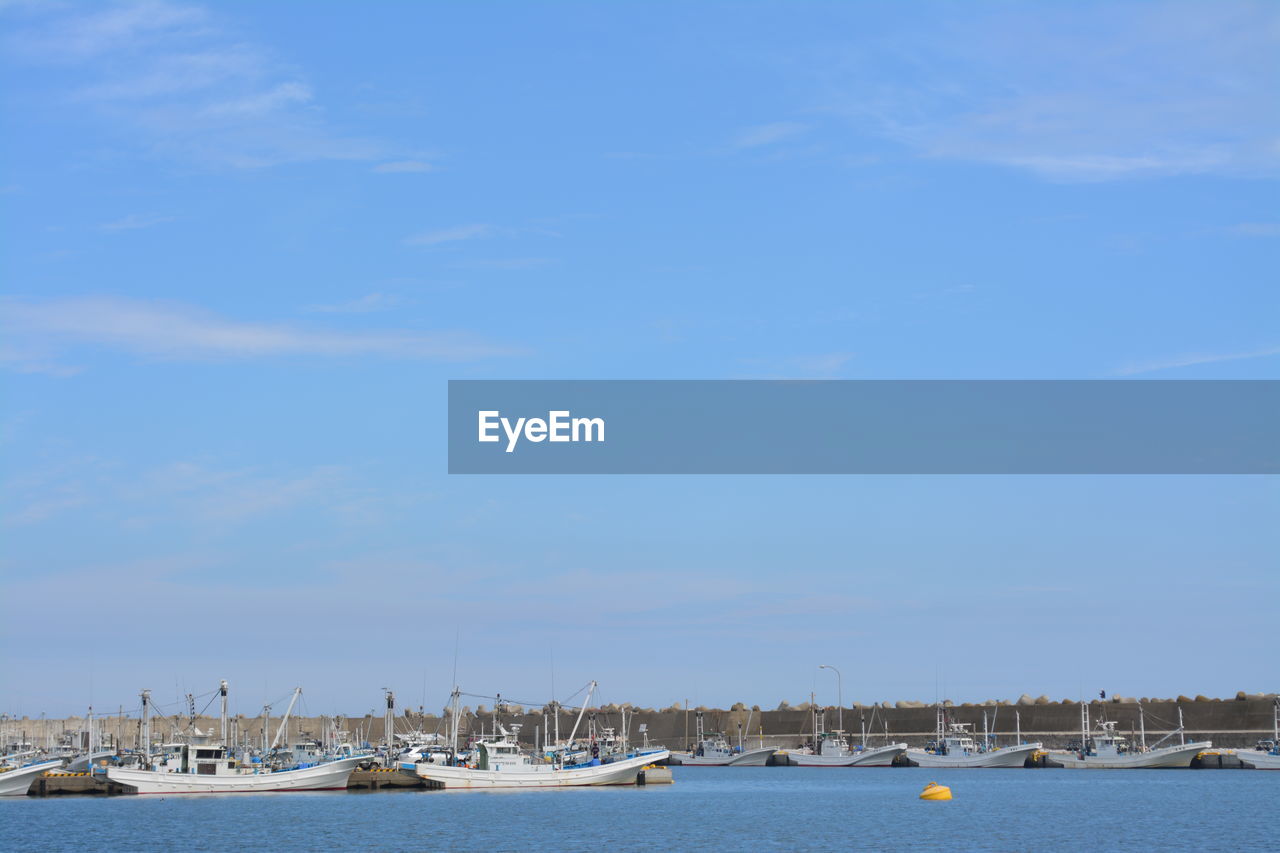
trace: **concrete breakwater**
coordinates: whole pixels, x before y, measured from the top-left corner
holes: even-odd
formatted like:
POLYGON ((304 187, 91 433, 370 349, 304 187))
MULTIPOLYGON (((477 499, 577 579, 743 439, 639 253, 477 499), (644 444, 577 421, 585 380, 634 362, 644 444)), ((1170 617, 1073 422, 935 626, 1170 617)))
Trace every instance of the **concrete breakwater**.
MULTIPOLYGON (((739 704, 729 709, 697 708, 676 705, 660 710, 627 706, 627 727, 634 743, 647 736, 649 742, 679 750, 695 737, 697 712, 702 711, 705 730, 723 732, 735 743, 741 728, 744 741, 784 749, 798 745, 813 735, 812 712, 808 706, 783 706, 766 711, 739 704)), ((1148 744, 1176 728, 1180 708, 1187 739, 1208 740, 1223 748, 1252 747, 1258 739, 1272 736, 1275 694, 1241 694, 1232 699, 1185 698, 1142 701, 1148 744)), ((981 735, 985 711, 987 727, 1000 743, 1011 743, 1019 730, 1023 741, 1041 741, 1047 749, 1063 748, 1080 739, 1081 715, 1078 701, 1023 698, 1019 701, 947 705, 950 721, 970 724, 981 735)), ((920 747, 935 734, 936 708, 922 703, 889 702, 872 705, 857 704, 843 708, 843 726, 857 741, 865 728, 870 744, 901 741, 920 747)), ((46 719, 8 719, 2 723, 4 742, 26 742, 42 746, 70 733, 83 732, 87 727, 84 718, 46 719)), ((543 732, 555 730, 555 716, 544 709, 526 709, 508 705, 499 716, 504 727, 520 726, 519 740, 532 745, 543 732)), ((1089 702, 1090 720, 1114 720, 1122 733, 1139 730, 1138 703, 1128 698, 1089 702)), ((96 728, 106 742, 125 750, 137 747, 139 734, 139 719, 122 715, 95 717, 96 728)), ((385 741, 383 718, 377 715, 337 717, 338 725, 357 741, 375 744, 385 741)), ((170 739, 189 726, 217 733, 217 718, 187 716, 152 719, 153 738, 170 739)), ((412 731, 446 733, 447 716, 405 710, 396 715, 395 731, 402 735, 412 731)), ((493 708, 464 708, 459 727, 465 736, 493 729, 493 708)), ((294 737, 319 736, 336 718, 294 717, 289 725, 294 737)), ((233 721, 239 740, 254 742, 262 737, 263 717, 236 716, 233 721)), ((621 708, 613 704, 588 710, 599 726, 621 729, 621 708)), ((567 737, 578 714, 560 710, 559 733, 567 737)), ((827 729, 835 728, 839 714, 834 706, 825 707, 827 729)), ((279 717, 266 720, 265 729, 273 736, 279 717)))

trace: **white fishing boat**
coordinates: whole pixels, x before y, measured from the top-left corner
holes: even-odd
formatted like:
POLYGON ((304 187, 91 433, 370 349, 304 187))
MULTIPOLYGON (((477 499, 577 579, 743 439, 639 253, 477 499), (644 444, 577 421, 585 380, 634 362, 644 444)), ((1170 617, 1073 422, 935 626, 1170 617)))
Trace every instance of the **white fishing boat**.
POLYGON ((854 760, 850 766, 857 767, 888 767, 895 764, 899 756, 903 755, 909 747, 905 742, 899 742, 877 747, 867 746, 862 746, 854 748, 854 760))
MULTIPOLYGON (((108 767, 106 773, 109 780, 139 794, 244 793, 346 789, 351 772, 366 756, 356 756, 278 767, 267 761, 243 761, 236 758, 224 744, 193 742, 175 744, 156 758, 150 754, 149 690, 142 692, 142 768, 108 767)), ((267 753, 277 760, 295 761, 291 750, 276 752, 285 733, 291 713, 301 693, 297 687, 267 753)), ((223 740, 227 731, 227 686, 225 680, 221 685, 223 740)))
POLYGON ((1237 750, 1235 754, 1242 762, 1246 763, 1259 770, 1280 770, 1280 750, 1273 747, 1271 751, 1251 750, 1237 750))
POLYGON ((493 723, 493 734, 476 741, 465 755, 457 749, 460 691, 455 688, 452 697, 449 756, 443 764, 435 760, 421 760, 413 766, 416 775, 436 786, 451 789, 543 788, 637 784, 639 774, 648 766, 669 758, 669 750, 660 749, 636 753, 625 749, 625 736, 617 752, 603 748, 600 741, 593 739, 586 750, 576 742, 576 736, 587 706, 597 685, 594 681, 588 685, 587 694, 568 740, 544 745, 537 756, 529 754, 518 743, 519 725, 509 731, 499 721, 496 707, 493 723))
POLYGON ((638 775, 647 766, 668 757, 666 750, 624 758, 605 763, 597 759, 585 765, 562 765, 554 760, 537 760, 528 755, 513 740, 503 739, 496 741, 481 741, 474 745, 472 763, 465 766, 453 766, 428 762, 417 763, 415 772, 421 778, 445 788, 539 788, 636 784, 638 775))
MULTIPOLYGON (((909 746, 905 743, 891 743, 878 747, 872 747, 867 744, 865 726, 861 745, 855 748, 851 747, 842 729, 824 732, 825 711, 815 709, 813 713, 813 727, 816 734, 813 742, 805 747, 786 751, 788 762, 793 765, 809 767, 869 767, 890 766, 909 746)), ((843 714, 841 709, 839 713, 841 721, 843 714)))
MULTIPOLYGON (((742 743, 741 730, 739 734, 739 744, 735 748, 722 733, 706 733, 704 726, 703 711, 696 711, 696 747, 690 751, 671 754, 670 763, 686 766, 764 766, 777 749, 770 747, 745 748, 742 743)), ((751 716, 746 723, 749 729, 751 716)))
POLYGON ((1117 729, 1117 722, 1103 720, 1098 723, 1095 731, 1090 731, 1088 703, 1081 702, 1082 744, 1078 751, 1049 753, 1049 757, 1066 768, 1079 769, 1130 769, 1187 768, 1198 753, 1213 748, 1210 741, 1186 742, 1179 708, 1179 727, 1168 734, 1149 749, 1145 743, 1145 718, 1139 703, 1140 742, 1136 748, 1117 729), (1175 734, 1180 736, 1180 744, 1163 747, 1158 745, 1175 734))
POLYGON ((937 710, 937 739, 924 749, 907 749, 906 756, 920 767, 948 768, 1022 767, 1028 758, 1042 747, 1040 743, 1021 743, 1012 746, 992 747, 984 709, 984 737, 980 742, 973 731, 972 724, 948 722, 944 708, 940 705, 937 710))
POLYGON ((350 775, 363 758, 355 757, 335 760, 303 768, 273 771, 262 766, 242 765, 226 754, 226 748, 221 746, 190 746, 184 753, 184 769, 170 770, 144 770, 110 767, 106 771, 110 781, 132 788, 138 794, 243 793, 256 792, 332 790, 346 788, 350 775))
POLYGON ((1251 750, 1238 750, 1234 753, 1240 760, 1256 769, 1265 770, 1280 770, 1280 697, 1275 702, 1273 713, 1273 735, 1271 739, 1259 741, 1256 747, 1251 750))
POLYGON ((877 747, 866 747, 850 748, 843 732, 837 731, 819 733, 816 745, 785 752, 790 764, 807 767, 854 767, 891 766, 899 756, 908 750, 907 743, 895 743, 877 747))
POLYGON ((0 796, 26 796, 32 782, 48 771, 59 769, 63 763, 59 758, 45 761, 39 761, 25 765, 10 764, 0 768, 0 796))

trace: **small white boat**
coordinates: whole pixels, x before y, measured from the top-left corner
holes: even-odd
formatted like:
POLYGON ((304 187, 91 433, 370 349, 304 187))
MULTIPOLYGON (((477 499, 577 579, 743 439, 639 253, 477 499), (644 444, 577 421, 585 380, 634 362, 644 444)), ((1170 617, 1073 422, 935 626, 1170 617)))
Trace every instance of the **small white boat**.
POLYGON ((439 787, 452 789, 543 788, 637 784, 639 774, 649 765, 666 760, 671 755, 665 748, 635 752, 626 748, 625 719, 623 736, 618 740, 608 728, 599 734, 592 728, 589 748, 585 749, 576 741, 576 735, 597 684, 591 681, 569 738, 562 741, 557 738, 553 745, 548 737, 537 756, 530 755, 518 744, 519 726, 510 731, 500 724, 498 717, 501 701, 495 706, 492 734, 473 743, 469 751, 458 751, 461 690, 455 687, 451 699, 449 747, 442 762, 439 753, 426 756, 411 767, 417 776, 439 787))
POLYGON ((885 767, 892 766, 900 755, 904 754, 908 748, 908 744, 902 742, 876 747, 858 747, 854 749, 854 760, 850 766, 857 767, 885 767))
POLYGON ((1280 770, 1280 698, 1276 698, 1273 713, 1273 735, 1271 739, 1259 741, 1255 749, 1251 750, 1240 749, 1235 751, 1236 757, 1256 769, 1263 770, 1280 770))
POLYGON ((208 743, 209 736, 194 730, 191 742, 164 745, 159 756, 150 754, 150 690, 142 691, 142 768, 108 767, 106 773, 110 781, 127 787, 137 794, 242 793, 346 789, 351 772, 369 756, 357 755, 327 760, 315 743, 303 743, 277 753, 295 705, 302 692, 301 688, 295 688, 276 735, 267 750, 267 763, 258 760, 242 761, 233 756, 225 744, 228 728, 227 681, 220 682, 222 744, 208 743), (269 763, 274 759, 285 765, 276 769, 269 763))
POLYGON ((849 747, 842 731, 820 732, 816 746, 786 752, 790 764, 808 767, 820 767, 891 766, 897 757, 905 752, 909 746, 905 743, 894 743, 879 747, 862 747, 854 749, 849 747))
POLYGON ((303 768, 273 771, 260 765, 243 765, 227 755, 225 747, 212 745, 189 745, 184 750, 182 766, 172 770, 151 770, 116 767, 107 767, 107 776, 110 781, 132 788, 137 794, 247 793, 252 792, 305 791, 345 789, 352 772, 363 758, 359 756, 331 761, 303 768))
POLYGON ((1258 770, 1280 770, 1280 750, 1274 749, 1268 752, 1259 750, 1237 750, 1235 754, 1237 758, 1258 770))
POLYGON ((60 768, 63 763, 60 759, 41 761, 23 766, 16 766, 12 765, 0 768, 0 796, 25 796, 32 782, 46 772, 60 768))
MULTIPOLYGON (((924 749, 908 749, 905 755, 918 766, 934 768, 965 768, 1022 767, 1030 756, 1043 746, 1039 743, 1022 743, 1012 746, 990 748, 991 737, 987 735, 979 742, 970 724, 949 722, 944 708, 939 704, 937 711, 938 736, 924 749)), ((987 729, 987 717, 984 709, 984 733, 987 729)))
POLYGON ((586 765, 561 766, 556 761, 537 761, 528 755, 510 738, 494 741, 481 741, 475 745, 472 763, 466 766, 453 766, 425 761, 414 766, 419 777, 445 788, 483 789, 488 788, 540 788, 636 784, 638 774, 647 766, 668 757, 668 751, 664 750, 616 760, 605 763, 595 760, 586 765))
MULTIPOLYGON (((1139 746, 1135 749, 1117 730, 1117 721, 1099 721, 1096 732, 1090 733, 1088 705, 1082 702, 1082 748, 1077 752, 1051 752, 1048 757, 1066 768, 1077 769, 1132 769, 1187 768, 1198 753, 1213 748, 1210 741, 1183 742, 1170 746, 1145 748, 1145 722, 1139 705, 1139 719, 1143 732, 1139 746)), ((1179 727, 1164 737, 1182 733, 1181 712, 1179 708, 1179 727)))
MULTIPOLYGON (((670 762, 682 766, 764 766, 777 749, 771 747, 744 748, 741 743, 735 749, 722 733, 705 733, 702 711, 696 711, 696 736, 697 746, 689 752, 671 753, 670 762)), ((746 726, 750 728, 750 715, 746 726)), ((739 735, 741 741, 741 729, 739 735)))

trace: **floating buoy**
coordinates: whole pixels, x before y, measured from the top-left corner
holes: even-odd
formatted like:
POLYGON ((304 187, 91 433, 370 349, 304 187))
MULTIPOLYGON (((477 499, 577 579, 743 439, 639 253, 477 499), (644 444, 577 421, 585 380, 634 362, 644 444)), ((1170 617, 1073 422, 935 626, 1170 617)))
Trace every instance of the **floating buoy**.
POLYGON ((949 787, 940 785, 935 782, 928 782, 918 797, 923 800, 927 800, 948 801, 952 799, 952 793, 949 787))

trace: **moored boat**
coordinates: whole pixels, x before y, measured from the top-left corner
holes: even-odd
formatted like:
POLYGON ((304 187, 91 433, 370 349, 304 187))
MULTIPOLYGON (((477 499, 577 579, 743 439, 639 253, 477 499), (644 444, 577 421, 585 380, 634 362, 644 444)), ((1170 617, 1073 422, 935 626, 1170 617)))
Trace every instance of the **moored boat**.
POLYGON ((1095 732, 1090 730, 1088 704, 1081 702, 1082 740, 1079 751, 1051 752, 1048 757, 1068 769, 1130 769, 1187 768, 1198 754, 1213 747, 1210 741, 1186 742, 1179 708, 1179 726, 1150 748, 1145 745, 1145 719, 1139 703, 1139 722, 1142 732, 1139 744, 1136 748, 1117 729, 1117 721, 1099 721, 1095 732), (1158 745, 1174 734, 1180 735, 1180 744, 1164 747, 1158 745))
POLYGON ((274 771, 263 766, 242 765, 227 755, 225 747, 197 745, 188 748, 185 763, 188 769, 154 770, 108 767, 107 776, 110 781, 129 787, 139 794, 235 793, 327 790, 346 789, 350 775, 363 757, 346 758, 302 768, 274 771))
POLYGON ((1253 750, 1238 750, 1234 753, 1238 759, 1256 769, 1265 770, 1280 770, 1280 698, 1276 698, 1273 710, 1273 734, 1270 740, 1260 740, 1253 750))
MULTIPOLYGON (((918 766, 936 768, 967 768, 1022 767, 1028 758, 1042 747, 1040 743, 1023 743, 1002 747, 992 747, 990 734, 985 735, 982 741, 978 741, 971 724, 948 722, 945 708, 939 704, 937 711, 937 735, 935 740, 924 749, 907 749, 906 756, 918 766)), ((987 729, 986 714, 984 709, 984 733, 987 729)))
MULTIPOLYGON (((627 747, 625 727, 621 738, 615 738, 611 729, 590 733, 589 746, 585 747, 575 739, 584 714, 597 685, 592 680, 568 740, 545 743, 535 755, 523 749, 519 742, 519 725, 509 730, 498 721, 500 702, 495 708, 492 734, 476 739, 465 752, 458 749, 461 692, 455 687, 451 699, 449 747, 441 762, 439 754, 423 758, 412 766, 415 775, 438 787, 469 789, 504 788, 543 788, 637 784, 640 773, 648 766, 666 760, 670 754, 665 748, 633 751, 627 747)), ((557 720, 559 705, 553 701, 557 720)))
MULTIPOLYGON (((746 749, 741 743, 735 748, 722 733, 709 733, 705 731, 702 711, 696 711, 696 746, 689 752, 671 753, 670 762, 682 766, 763 766, 776 751, 773 747, 761 747, 746 749)), ((748 716, 748 728, 750 723, 748 716)), ((741 729, 739 735, 741 741, 741 729)))
POLYGON ((0 767, 0 796, 26 796, 32 782, 46 772, 60 768, 63 763, 59 758, 54 760, 38 761, 25 765, 10 765, 6 767, 0 767))

